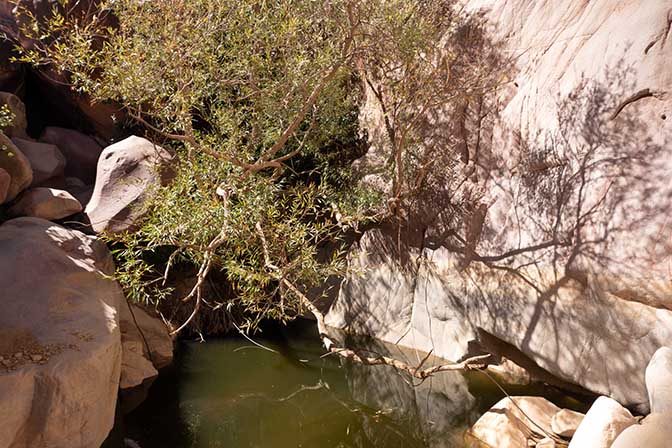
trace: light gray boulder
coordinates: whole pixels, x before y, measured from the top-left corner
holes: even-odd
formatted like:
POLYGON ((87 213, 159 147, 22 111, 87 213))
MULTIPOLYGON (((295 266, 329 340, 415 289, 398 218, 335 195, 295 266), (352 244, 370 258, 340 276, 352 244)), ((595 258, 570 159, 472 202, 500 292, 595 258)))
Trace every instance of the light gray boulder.
POLYGON ((669 447, 672 440, 672 415, 655 413, 649 415, 643 419, 641 423, 630 426, 619 435, 611 446, 611 448, 665 448, 669 447))
POLYGON ((7 172, 10 177, 10 181, 5 198, 5 202, 13 200, 20 192, 29 187, 33 179, 33 175, 29 160, 13 143, 6 135, 0 132, 0 168, 7 172))
POLYGON ((561 409, 543 397, 521 396, 503 398, 487 412, 472 426, 467 435, 467 440, 481 444, 475 446, 482 446, 502 448, 518 448, 530 446, 529 443, 543 438, 545 434, 551 434, 551 418, 561 409))
POLYGON ((102 147, 93 138, 75 130, 57 127, 47 127, 41 135, 39 141, 52 144, 58 147, 66 160, 65 175, 69 177, 76 177, 81 179, 88 184, 93 184, 95 177, 97 161, 102 151, 102 147))
POLYGON ((101 446, 113 425, 121 364, 121 347, 117 309, 124 296, 119 285, 108 277, 114 270, 112 258, 104 243, 94 238, 38 218, 17 218, 0 225, 0 314, 0 448, 89 448, 101 446))
POLYGON ((660 347, 654 354, 646 368, 645 373, 646 388, 647 388, 651 413, 663 413, 672 414, 672 348, 668 347, 660 347))
POLYGON ((9 214, 16 217, 23 216, 40 218, 50 220, 58 220, 82 211, 82 207, 78 200, 66 191, 50 188, 42 187, 38 187, 27 190, 20 195, 15 203, 9 210, 9 214))
POLYGON ((66 159, 60 151, 55 145, 42 143, 16 137, 11 140, 22 152, 29 160, 33 173, 33 180, 30 186, 40 186, 50 179, 63 176, 66 163, 66 159))
POLYGON ((613 399, 602 396, 595 401, 585 416, 575 433, 569 445, 569 448, 610 448, 618 436, 627 428, 635 424, 637 422, 630 412, 613 399))
POLYGON ((97 232, 117 233, 133 229, 146 212, 146 200, 164 181, 164 170, 171 160, 170 152, 141 137, 131 136, 104 149, 98 163, 95 186, 91 198, 86 207, 85 212, 89 217, 93 229, 97 232))

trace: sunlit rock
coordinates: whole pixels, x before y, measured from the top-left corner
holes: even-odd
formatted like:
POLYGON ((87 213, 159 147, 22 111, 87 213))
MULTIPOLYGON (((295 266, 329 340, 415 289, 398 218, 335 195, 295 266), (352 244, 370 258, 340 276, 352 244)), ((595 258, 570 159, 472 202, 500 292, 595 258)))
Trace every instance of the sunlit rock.
POLYGON ((598 398, 593 404, 585 416, 575 433, 570 443, 569 448, 610 448, 620 433, 630 426, 635 424, 636 421, 629 411, 612 399, 603 396, 598 398))
POLYGON ((2 448, 30 447, 35 448, 86 448, 99 447, 113 425, 121 362, 121 347, 117 311, 118 304, 124 299, 117 283, 105 276, 113 272, 112 258, 104 243, 91 237, 38 218, 18 218, 0 225, 0 308, 0 442, 2 448))
POLYGON ((92 228, 97 232, 115 233, 133 229, 146 212, 146 200, 164 181, 165 168, 172 156, 164 149, 141 137, 131 136, 104 149, 98 162, 94 190, 85 210, 91 222, 92 228))

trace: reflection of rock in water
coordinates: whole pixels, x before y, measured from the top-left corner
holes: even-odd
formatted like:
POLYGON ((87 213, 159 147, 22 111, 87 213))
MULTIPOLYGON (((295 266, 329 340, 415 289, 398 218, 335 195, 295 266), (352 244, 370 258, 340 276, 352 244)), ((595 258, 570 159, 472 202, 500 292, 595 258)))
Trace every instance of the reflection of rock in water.
MULTIPOLYGON (((353 399, 366 406, 380 410, 376 415, 364 417, 362 437, 366 438, 358 446, 394 446, 438 448, 460 446, 464 430, 478 418, 477 401, 469 392, 466 380, 460 372, 442 372, 418 385, 419 381, 412 382, 410 378, 391 367, 383 366, 364 366, 354 363, 347 366, 347 380, 353 399), (405 433, 394 431, 394 427, 401 427, 406 429, 405 433), (391 443, 398 437, 400 443, 391 443), (381 421, 389 423, 381 425, 381 421)), ((354 342, 353 347, 364 348, 376 353, 391 355, 412 365, 417 365, 426 354, 420 352, 391 345, 378 341, 367 340, 354 342)), ((427 361, 424 367, 431 366, 431 362, 427 361)))

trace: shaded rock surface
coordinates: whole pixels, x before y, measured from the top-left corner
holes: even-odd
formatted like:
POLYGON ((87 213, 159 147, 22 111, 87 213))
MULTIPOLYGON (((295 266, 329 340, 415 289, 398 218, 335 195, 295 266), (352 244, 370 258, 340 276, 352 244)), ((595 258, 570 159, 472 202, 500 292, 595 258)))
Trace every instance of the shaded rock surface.
POLYGON ((4 202, 7 196, 11 182, 11 178, 8 172, 0 167, 0 205, 4 202))
POLYGON ((137 386, 147 379, 151 379, 158 374, 158 370, 170 364, 173 356, 173 343, 166 326, 159 318, 151 316, 138 306, 122 303, 120 307, 120 321, 122 348, 122 364, 120 388, 124 389, 137 386))
POLYGON ((12 141, 21 151, 29 161, 33 172, 33 180, 30 186, 40 186, 50 179, 63 176, 66 163, 65 157, 55 145, 37 142, 20 138, 13 138, 12 141))
POLYGON ((103 276, 113 272, 112 258, 103 242, 38 218, 18 218, 0 225, 0 300, 3 311, 0 315, 0 394, 0 447, 63 448, 88 448, 100 446, 113 424, 121 361, 121 350, 117 308, 123 296, 117 283, 103 276))
POLYGON ((20 195, 16 202, 9 210, 9 214, 16 216, 23 216, 40 218, 50 220, 58 220, 82 211, 82 207, 78 200, 66 191, 43 187, 38 187, 27 190, 20 195))
POLYGON ((13 199, 23 190, 29 187, 33 178, 32 170, 29 161, 26 157, 12 142, 7 136, 0 132, 0 168, 7 172, 10 177, 10 182, 6 194, 5 201, 9 201, 13 199))
POLYGON ((0 92, 0 106, 6 105, 13 117, 12 122, 10 126, 2 130, 8 137, 27 137, 26 131, 27 127, 26 111, 25 106, 21 100, 14 94, 6 92, 0 92))
POLYGON ((93 184, 95 179, 97 162, 102 150, 101 146, 92 138, 82 133, 75 130, 56 127, 46 127, 38 140, 57 146, 66 159, 65 175, 80 178, 86 183, 93 184))
POLYGON ((612 399, 603 396, 598 398, 589 409, 574 435, 569 445, 569 448, 609 448, 620 433, 630 426, 636 423, 636 421, 629 411, 612 399))
POLYGON ((544 432, 552 434, 551 419, 560 409, 552 403, 541 397, 522 397, 503 398, 479 419, 472 427, 467 435, 467 439, 471 446, 481 446, 503 448, 518 448, 532 446, 544 438, 544 432))
POLYGON ((133 136, 105 148, 98 163, 95 186, 90 200, 85 210, 95 231, 114 233, 133 229, 146 212, 145 199, 162 184, 162 170, 171 159, 171 155, 164 149, 141 137, 133 136))

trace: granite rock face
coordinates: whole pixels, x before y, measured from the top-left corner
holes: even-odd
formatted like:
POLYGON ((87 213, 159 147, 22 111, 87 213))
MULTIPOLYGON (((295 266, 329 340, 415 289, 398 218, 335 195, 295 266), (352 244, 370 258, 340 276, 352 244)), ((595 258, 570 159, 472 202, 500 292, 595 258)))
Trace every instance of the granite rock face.
MULTIPOLYGON (((551 374, 629 405, 647 405, 644 370, 654 352, 672 338, 672 291, 669 274, 672 197, 672 121, 669 117, 672 106, 672 46, 665 44, 672 12, 672 2, 668 0, 645 5, 633 0, 578 2, 464 0, 465 10, 483 19, 484 37, 506 62, 495 68, 508 80, 490 97, 468 104, 462 116, 449 116, 448 123, 460 118, 465 136, 454 136, 455 126, 445 125, 445 141, 462 140, 469 154, 463 190, 450 192, 454 198, 466 191, 475 197, 473 206, 456 224, 450 204, 433 201, 407 217, 401 227, 368 230, 348 256, 353 273, 346 277, 328 316, 328 324, 426 351, 455 361, 465 356, 482 330, 518 349, 551 374)), ((382 147, 376 136, 384 136, 376 97, 368 94, 361 120, 368 132, 374 152, 382 147)))

